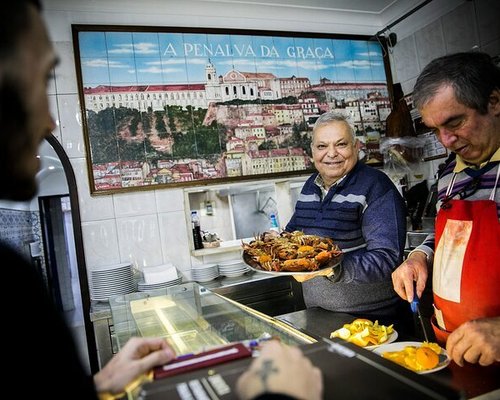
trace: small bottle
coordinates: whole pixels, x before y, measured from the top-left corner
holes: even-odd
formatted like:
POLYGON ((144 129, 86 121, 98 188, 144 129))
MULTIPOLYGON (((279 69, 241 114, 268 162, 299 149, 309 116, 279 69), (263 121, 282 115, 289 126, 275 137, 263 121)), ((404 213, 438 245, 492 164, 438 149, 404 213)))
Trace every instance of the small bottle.
POLYGON ((269 219, 270 217, 270 229, 271 231, 275 231, 279 232, 279 227, 276 215, 274 214, 270 214, 269 219))
POLYGON ((206 214, 210 216, 213 215, 213 206, 211 201, 206 201, 205 204, 206 210, 206 214))
POLYGON ((197 249, 201 249, 203 248, 203 244, 201 232, 200 221, 197 211, 191 211, 191 218, 192 226, 193 238, 194 248, 197 249))

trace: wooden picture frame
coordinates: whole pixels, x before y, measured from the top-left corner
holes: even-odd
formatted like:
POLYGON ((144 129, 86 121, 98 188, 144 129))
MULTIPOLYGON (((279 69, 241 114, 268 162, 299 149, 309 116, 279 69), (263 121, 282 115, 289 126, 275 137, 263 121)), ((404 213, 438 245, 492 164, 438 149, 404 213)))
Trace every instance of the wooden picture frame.
POLYGON ((91 194, 101 194, 179 186, 203 185, 254 179, 265 179, 310 173, 314 170, 310 157, 310 139, 312 126, 319 115, 332 109, 347 115, 359 136, 367 136, 368 163, 380 164, 373 132, 384 135, 384 122, 391 109, 388 89, 391 85, 390 68, 384 39, 364 36, 267 31, 164 27, 72 25, 73 42, 85 141, 91 194))

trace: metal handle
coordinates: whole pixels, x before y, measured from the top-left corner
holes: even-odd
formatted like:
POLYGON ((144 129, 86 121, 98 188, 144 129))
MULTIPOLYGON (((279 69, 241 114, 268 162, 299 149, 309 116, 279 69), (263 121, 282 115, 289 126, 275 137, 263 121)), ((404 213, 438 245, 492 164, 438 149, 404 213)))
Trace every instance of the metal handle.
POLYGON ((429 342, 429 338, 427 334, 422 315, 421 314, 419 307, 419 298, 417 294, 416 287, 416 281, 414 281, 414 294, 413 299, 410 305, 413 313, 418 320, 419 323, 426 342, 429 342))

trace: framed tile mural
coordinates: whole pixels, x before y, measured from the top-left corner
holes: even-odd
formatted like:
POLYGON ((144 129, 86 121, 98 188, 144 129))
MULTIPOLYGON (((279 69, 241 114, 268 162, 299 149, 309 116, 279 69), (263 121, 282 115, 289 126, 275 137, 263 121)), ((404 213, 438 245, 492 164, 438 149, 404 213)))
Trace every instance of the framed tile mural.
POLYGON ((384 122, 391 109, 388 90, 391 82, 385 43, 370 37, 286 32, 187 28, 72 25, 74 50, 83 120, 91 193, 99 194, 173 186, 203 185, 234 181, 304 174, 313 171, 310 155, 311 128, 320 114, 334 109, 348 116, 364 145, 368 163, 381 163, 378 147, 379 139, 384 132, 384 122))

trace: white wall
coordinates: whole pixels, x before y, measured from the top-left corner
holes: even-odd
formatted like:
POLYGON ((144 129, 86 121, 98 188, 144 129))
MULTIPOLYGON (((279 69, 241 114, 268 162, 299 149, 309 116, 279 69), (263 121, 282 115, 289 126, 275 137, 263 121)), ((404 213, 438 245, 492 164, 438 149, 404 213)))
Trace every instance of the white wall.
MULTIPOLYGON (((465 2, 438 18, 430 18, 424 7, 421 13, 415 14, 406 21, 396 25, 392 31, 396 33, 399 39, 396 45, 390 52, 391 69, 394 82, 400 82, 405 94, 411 93, 416 80, 422 69, 433 59, 450 53, 475 49, 486 52, 493 56, 500 55, 500 0, 476 0, 465 2), (412 26, 416 29, 412 30, 408 26, 412 26)), ((428 164, 428 177, 433 177, 442 158, 428 164)))
POLYGON ((437 57, 450 53, 475 49, 485 51, 492 55, 500 55, 500 2, 496 0, 478 0, 464 2, 451 11, 438 18, 425 20, 425 25, 416 30, 409 32, 408 26, 411 22, 412 18, 395 26, 392 31, 396 33, 399 39, 395 47, 390 52, 393 80, 401 83, 405 93, 410 93, 418 75, 428 62, 437 57))
MULTIPOLYGON (((169 260, 183 270, 190 269, 192 262, 197 262, 190 255, 183 189, 167 189, 111 195, 90 196, 72 45, 71 24, 113 24, 228 28, 361 34, 372 35, 416 5, 412 0, 398 1, 405 9, 398 13, 391 7, 383 15, 363 14, 358 15, 314 9, 225 3, 190 0, 178 1, 154 0, 103 0, 99 1, 45 0, 44 15, 61 62, 56 70, 55 79, 49 91, 52 108, 59 125, 54 133, 64 147, 74 168, 78 187, 85 253, 88 267, 131 261, 138 267, 161 264, 169 260)), ((401 40, 391 53, 395 81, 402 81, 406 90, 422 68, 423 61, 444 51, 457 50, 462 43, 467 48, 476 41, 467 36, 459 41, 463 26, 483 35, 477 23, 471 28, 471 3, 460 0, 436 0, 411 17, 413 22, 406 21, 394 27, 393 31, 401 31, 401 40), (444 36, 444 31, 452 28, 453 36, 444 36), (453 43, 445 46, 445 41, 453 39, 453 43), (426 29, 418 30, 427 25, 426 29)), ((498 9, 498 0, 477 0, 485 14, 483 21, 491 18, 487 7, 498 9)), ((498 42, 488 41, 488 46, 498 46, 498 42)))
MULTIPOLYGON (((396 7, 390 7, 381 15, 370 13, 357 13, 327 10, 308 6, 309 0, 303 0, 303 7, 280 5, 274 1, 274 5, 254 4, 247 4, 243 1, 232 3, 228 1, 190 0, 112 0, 92 1, 70 0, 46 0, 43 1, 51 32, 57 40, 71 40, 69 24, 74 23, 97 24, 110 24, 168 26, 278 30, 302 32, 318 32, 372 35, 383 27, 386 22, 403 14, 415 6, 415 0, 399 0, 396 7)), ((448 9, 465 0, 434 0, 442 7, 448 9)))

